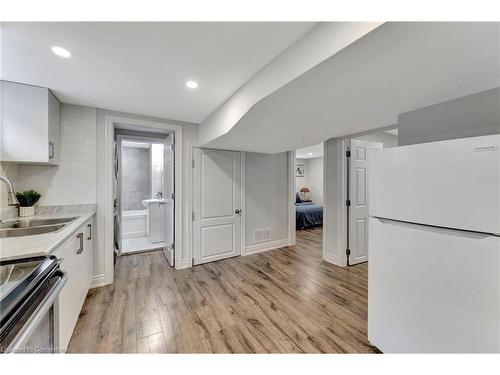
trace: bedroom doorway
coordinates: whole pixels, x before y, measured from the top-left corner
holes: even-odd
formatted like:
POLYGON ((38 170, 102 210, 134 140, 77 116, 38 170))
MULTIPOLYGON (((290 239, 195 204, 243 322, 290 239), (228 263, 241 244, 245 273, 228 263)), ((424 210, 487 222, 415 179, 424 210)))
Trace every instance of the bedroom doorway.
POLYGON ((297 149, 295 153, 295 192, 296 232, 313 228, 322 229, 323 221, 323 196, 324 164, 323 160, 324 146, 323 142, 316 145, 303 148, 297 149))
POLYGON ((368 178, 370 157, 373 153, 384 149, 398 146, 398 129, 390 129, 353 137, 347 140, 346 169, 347 173, 346 180, 347 184, 346 215, 347 242, 346 246, 347 266, 367 262, 369 257, 368 250, 369 228, 368 222, 369 214, 369 183, 368 178))

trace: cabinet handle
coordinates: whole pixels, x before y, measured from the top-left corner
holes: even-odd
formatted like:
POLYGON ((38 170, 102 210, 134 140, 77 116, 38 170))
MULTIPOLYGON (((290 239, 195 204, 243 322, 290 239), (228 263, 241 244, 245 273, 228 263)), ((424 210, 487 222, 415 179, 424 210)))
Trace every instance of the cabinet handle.
POLYGON ((88 235, 87 240, 92 240, 92 224, 88 224, 87 226, 89 229, 89 237, 88 235))
POLYGON ((54 144, 53 142, 49 142, 49 159, 54 159, 54 152, 55 154, 54 148, 54 144))
POLYGON ((77 254, 81 254, 83 251, 83 233, 79 233, 77 236, 77 237, 79 240, 79 249, 77 250, 77 254))

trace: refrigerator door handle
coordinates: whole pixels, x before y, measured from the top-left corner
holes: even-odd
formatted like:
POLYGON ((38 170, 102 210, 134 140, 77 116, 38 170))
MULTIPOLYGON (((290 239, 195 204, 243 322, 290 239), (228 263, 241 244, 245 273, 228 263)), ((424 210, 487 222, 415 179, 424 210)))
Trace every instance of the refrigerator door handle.
POLYGON ((499 237, 499 235, 497 234, 463 230, 462 229, 450 228, 422 224, 391 219, 373 216, 371 217, 385 224, 408 227, 411 227, 437 233, 457 236, 470 239, 476 239, 478 240, 490 237, 499 237))

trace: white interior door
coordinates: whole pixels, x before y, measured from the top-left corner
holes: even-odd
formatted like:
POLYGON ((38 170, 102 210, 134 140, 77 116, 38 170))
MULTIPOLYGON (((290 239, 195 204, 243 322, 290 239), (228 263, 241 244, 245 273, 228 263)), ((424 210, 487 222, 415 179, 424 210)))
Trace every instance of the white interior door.
POLYGON ((194 154, 193 188, 193 264, 195 265, 241 255, 241 153, 230 151, 195 149, 194 154))
POLYGON ((166 257, 171 267, 174 266, 175 258, 174 254, 175 252, 174 241, 175 243, 174 234, 174 213, 175 203, 174 180, 174 165, 175 149, 173 145, 173 134, 170 134, 167 138, 164 150, 164 172, 165 182, 164 195, 165 201, 164 205, 165 225, 165 229, 164 240, 166 244, 164 251, 166 257))
POLYGON ((369 234, 368 223, 369 213, 368 190, 368 173, 370 153, 384 149, 382 143, 352 139, 350 146, 351 155, 350 159, 349 178, 349 198, 350 202, 349 213, 349 247, 350 251, 349 262, 350 265, 368 261, 368 238, 369 234))

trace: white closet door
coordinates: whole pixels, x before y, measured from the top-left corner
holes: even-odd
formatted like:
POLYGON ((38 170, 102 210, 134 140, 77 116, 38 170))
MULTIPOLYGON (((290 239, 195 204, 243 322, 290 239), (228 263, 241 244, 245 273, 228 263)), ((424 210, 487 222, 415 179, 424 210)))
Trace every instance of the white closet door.
POLYGON ((368 261, 368 219, 369 215, 368 188, 368 173, 370 152, 382 150, 383 146, 382 143, 351 139, 351 146, 349 190, 351 204, 349 208, 349 247, 350 251, 349 264, 351 265, 368 261))
POLYGON ((193 174, 193 261, 195 265, 241 255, 241 152, 196 149, 194 157, 195 163, 193 174))

